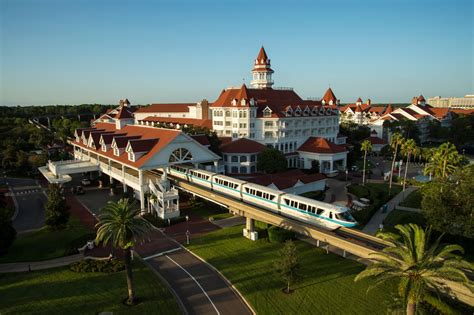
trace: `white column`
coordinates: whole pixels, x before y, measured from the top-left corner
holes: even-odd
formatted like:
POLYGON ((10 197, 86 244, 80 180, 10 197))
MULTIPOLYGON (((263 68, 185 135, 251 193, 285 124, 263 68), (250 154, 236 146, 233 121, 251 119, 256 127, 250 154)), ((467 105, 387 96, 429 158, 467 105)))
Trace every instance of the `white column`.
POLYGON ((122 178, 123 192, 126 193, 127 191, 127 186, 125 180, 125 165, 122 165, 122 178))
POLYGON ((144 189, 143 170, 138 170, 139 178, 139 186, 140 200, 141 214, 144 215, 146 211, 145 210, 145 202, 144 189))
POLYGON ((331 158, 330 163, 330 172, 334 171, 333 166, 333 161, 331 158))
POLYGON ((218 171, 218 162, 216 159, 214 162, 214 167, 216 174, 218 171))

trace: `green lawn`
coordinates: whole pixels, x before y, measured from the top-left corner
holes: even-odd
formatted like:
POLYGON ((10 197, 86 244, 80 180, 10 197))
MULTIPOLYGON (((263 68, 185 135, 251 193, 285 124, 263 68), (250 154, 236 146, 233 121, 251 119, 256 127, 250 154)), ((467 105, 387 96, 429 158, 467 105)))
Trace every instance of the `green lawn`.
POLYGON ((392 210, 389 214, 384 221, 384 229, 385 229, 391 232, 397 231, 393 228, 398 224, 404 224, 413 223, 417 224, 421 226, 426 226, 426 221, 421 213, 411 212, 413 211, 396 210, 392 210))
POLYGON ((165 286, 146 266, 137 263, 134 270, 136 295, 141 303, 133 307, 128 307, 122 304, 122 300, 127 296, 126 282, 124 272, 110 274, 102 273, 75 273, 65 267, 27 273, 5 274, 0 274, 0 309, 2 314, 94 314, 104 311, 109 311, 115 314, 179 314, 180 310, 172 295, 165 286))
POLYGON ((223 229, 207 234, 193 241, 189 248, 198 255, 213 265, 225 275, 243 295, 252 306, 258 314, 385 314, 387 310, 386 302, 390 301, 389 296, 390 288, 384 286, 367 294, 368 282, 354 283, 353 278, 365 267, 361 264, 332 254, 327 254, 323 251, 300 241, 296 242, 300 267, 301 278, 294 287, 295 291, 291 295, 284 294, 281 290, 285 285, 275 271, 273 265, 278 256, 278 252, 282 245, 277 243, 270 243, 265 240, 254 242, 242 237, 242 226, 223 229))
POLYGON ((354 217, 359 223, 359 227, 362 228, 370 219, 377 210, 383 205, 396 195, 402 190, 402 186, 396 184, 392 185, 392 192, 390 197, 388 193, 389 185, 384 183, 368 183, 364 186, 356 184, 348 186, 348 192, 349 192, 355 195, 359 198, 368 198, 371 202, 370 206, 358 211, 353 213, 354 217))
POLYGON ((193 208, 188 211, 191 213, 196 214, 201 217, 205 219, 212 217, 216 220, 232 217, 232 214, 228 212, 228 210, 217 205, 211 203, 205 202, 198 202, 193 208))
POLYGON ((411 193, 407 197, 404 201, 400 203, 400 206, 415 208, 416 208, 420 209, 421 207, 422 194, 420 189, 417 190, 411 193))
POLYGON ((71 245, 73 241, 86 235, 92 232, 82 224, 77 217, 71 216, 68 226, 65 229, 56 231, 46 228, 42 228, 41 230, 18 236, 8 250, 8 253, 0 257, 0 263, 14 262, 47 260, 64 256, 71 245))

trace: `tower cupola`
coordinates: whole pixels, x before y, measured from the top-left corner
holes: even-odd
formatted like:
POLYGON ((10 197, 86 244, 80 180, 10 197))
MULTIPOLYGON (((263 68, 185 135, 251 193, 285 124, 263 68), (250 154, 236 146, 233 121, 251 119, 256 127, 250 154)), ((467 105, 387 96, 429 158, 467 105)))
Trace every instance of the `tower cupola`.
POLYGON ((272 75, 275 72, 271 68, 270 60, 267 55, 263 46, 262 46, 256 59, 252 70, 253 78, 251 82, 252 88, 271 88, 273 84, 272 75))

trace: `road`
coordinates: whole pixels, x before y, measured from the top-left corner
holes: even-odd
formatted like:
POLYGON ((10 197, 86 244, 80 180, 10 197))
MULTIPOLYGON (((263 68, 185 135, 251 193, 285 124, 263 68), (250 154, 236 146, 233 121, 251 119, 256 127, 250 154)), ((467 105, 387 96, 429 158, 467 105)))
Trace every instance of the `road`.
POLYGON ((45 216, 44 205, 47 199, 41 187, 36 180, 32 179, 8 178, 6 180, 13 193, 13 197, 18 207, 13 218, 13 226, 16 230, 19 233, 40 228, 44 226, 45 216))

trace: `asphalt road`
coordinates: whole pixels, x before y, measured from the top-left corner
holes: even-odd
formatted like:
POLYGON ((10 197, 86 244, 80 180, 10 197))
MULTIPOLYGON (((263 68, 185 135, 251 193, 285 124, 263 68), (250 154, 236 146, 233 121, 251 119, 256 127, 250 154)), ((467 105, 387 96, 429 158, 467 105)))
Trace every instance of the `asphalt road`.
POLYGON ((30 230, 41 228, 44 224, 45 217, 44 210, 44 204, 47 200, 45 195, 42 190, 42 187, 38 184, 36 180, 30 179, 7 178, 7 182, 13 193, 13 197, 16 201, 18 208, 13 220, 13 225, 17 232, 24 232, 30 230))

